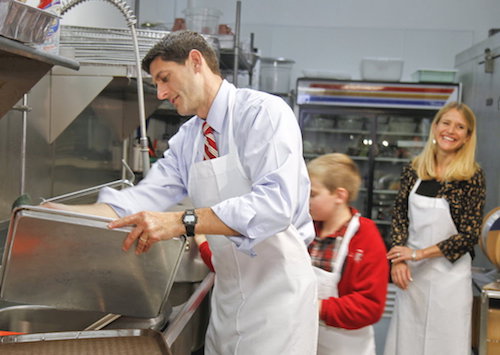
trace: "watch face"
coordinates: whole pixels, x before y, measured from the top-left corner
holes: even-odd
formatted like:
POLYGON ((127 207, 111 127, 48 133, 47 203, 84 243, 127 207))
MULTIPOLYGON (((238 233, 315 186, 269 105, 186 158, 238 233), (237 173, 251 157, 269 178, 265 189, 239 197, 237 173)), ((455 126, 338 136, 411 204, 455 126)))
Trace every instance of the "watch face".
POLYGON ((196 216, 192 215, 185 215, 184 218, 184 223, 192 224, 196 222, 196 216))

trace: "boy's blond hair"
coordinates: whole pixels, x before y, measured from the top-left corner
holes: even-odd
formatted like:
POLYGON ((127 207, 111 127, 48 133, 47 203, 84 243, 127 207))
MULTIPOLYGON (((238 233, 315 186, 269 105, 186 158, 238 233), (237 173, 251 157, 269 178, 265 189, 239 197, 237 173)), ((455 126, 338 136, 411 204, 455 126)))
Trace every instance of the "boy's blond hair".
POLYGON ((332 153, 320 156, 310 161, 307 165, 309 176, 318 179, 330 192, 334 192, 338 188, 343 188, 347 190, 349 195, 349 201, 353 201, 356 200, 361 184, 361 178, 357 164, 347 155, 340 153, 332 153))

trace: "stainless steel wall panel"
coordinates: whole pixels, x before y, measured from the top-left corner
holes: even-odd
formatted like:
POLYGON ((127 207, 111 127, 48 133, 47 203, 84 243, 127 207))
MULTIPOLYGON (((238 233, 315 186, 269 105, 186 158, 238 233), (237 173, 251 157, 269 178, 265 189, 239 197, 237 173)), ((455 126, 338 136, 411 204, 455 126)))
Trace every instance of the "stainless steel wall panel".
POLYGON ((21 112, 11 111, 0 120, 0 198, 0 220, 8 219, 12 202, 16 199, 20 192, 20 148, 21 126, 22 123, 21 112))
MULTIPOLYGON (((498 159, 500 130, 500 33, 487 39, 456 55, 455 60, 455 68, 459 70, 458 79, 462 82, 464 90, 463 101, 472 108, 477 118, 477 134, 478 140, 476 153, 478 162, 485 171, 486 181, 486 196, 485 213, 500 205, 500 160, 498 159), (486 47, 494 51, 497 57, 494 61, 495 69, 493 73, 485 73, 484 56, 486 47)), ((489 269, 494 267, 477 245, 476 248, 476 257, 473 262, 474 265, 484 267, 489 269)))
MULTIPOLYGON (((138 106, 136 81, 130 77, 127 68, 122 66, 92 66, 84 66, 77 72, 58 67, 42 78, 28 93, 28 104, 31 108, 27 121, 26 174, 25 192, 31 195, 34 204, 39 203, 42 199, 116 180, 121 177, 121 158, 123 154, 123 141, 135 136, 134 132, 139 126, 138 106)), ((11 205, 20 193, 21 149, 22 117, 20 112, 11 111, 0 122, 0 163, 2 167, 0 171, 0 220, 9 218, 11 205)), ((161 104, 152 86, 145 84, 145 102, 147 117, 161 104)))
POLYGON ((487 183, 486 212, 500 205, 500 161, 498 157, 499 147, 498 140, 500 136, 500 32, 489 38, 458 54, 455 58, 455 65, 459 72, 459 80, 463 81, 464 91, 464 100, 474 111, 477 117, 477 132, 478 136, 477 157, 486 174, 487 183), (485 51, 488 47, 494 55, 494 70, 492 74, 485 71, 485 51))
POLYGON ((63 76, 51 75, 51 121, 50 130, 47 140, 51 144, 83 110, 109 83, 114 78, 111 76, 63 76))

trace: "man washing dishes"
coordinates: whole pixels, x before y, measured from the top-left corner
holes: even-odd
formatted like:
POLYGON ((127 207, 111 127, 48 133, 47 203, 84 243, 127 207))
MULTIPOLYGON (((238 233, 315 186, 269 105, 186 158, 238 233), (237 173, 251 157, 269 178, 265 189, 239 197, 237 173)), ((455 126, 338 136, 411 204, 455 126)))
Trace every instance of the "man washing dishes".
POLYGON ((211 302, 211 317, 206 337, 205 354, 292 354, 303 355, 316 354, 318 319, 316 281, 306 247, 314 237, 314 229, 308 210, 310 182, 302 154, 301 134, 294 113, 281 98, 249 89, 238 89, 221 78, 216 54, 200 34, 189 31, 178 31, 168 35, 152 48, 143 60, 143 69, 150 73, 160 100, 169 100, 180 115, 195 115, 182 126, 169 142, 169 148, 138 185, 121 191, 106 188, 102 190, 97 204, 73 206, 50 204, 45 206, 120 218, 110 223, 110 228, 135 226, 122 245, 128 251, 136 242, 135 253, 145 253, 154 243, 182 235, 206 234, 213 254, 212 260, 217 271, 211 302), (196 208, 180 212, 165 212, 188 195, 196 208))

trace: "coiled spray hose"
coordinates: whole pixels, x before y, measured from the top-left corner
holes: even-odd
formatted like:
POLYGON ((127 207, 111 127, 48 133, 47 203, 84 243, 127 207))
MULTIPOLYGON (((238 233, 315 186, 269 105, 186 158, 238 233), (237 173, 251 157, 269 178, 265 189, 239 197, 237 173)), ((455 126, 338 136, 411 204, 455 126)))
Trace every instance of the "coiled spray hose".
MULTIPOLYGON (((142 79, 141 62, 139 49, 136 29, 137 19, 132 10, 125 1, 119 0, 104 0, 115 6, 122 14, 125 17, 127 24, 131 31, 133 42, 137 71, 137 88, 139 111, 140 131, 141 135, 140 140, 141 152, 143 167, 143 174, 146 175, 149 170, 150 165, 147 134, 146 131, 146 123, 144 101, 143 81, 142 79)), ((61 17, 68 11, 78 5, 89 0, 62 0, 61 17)))

